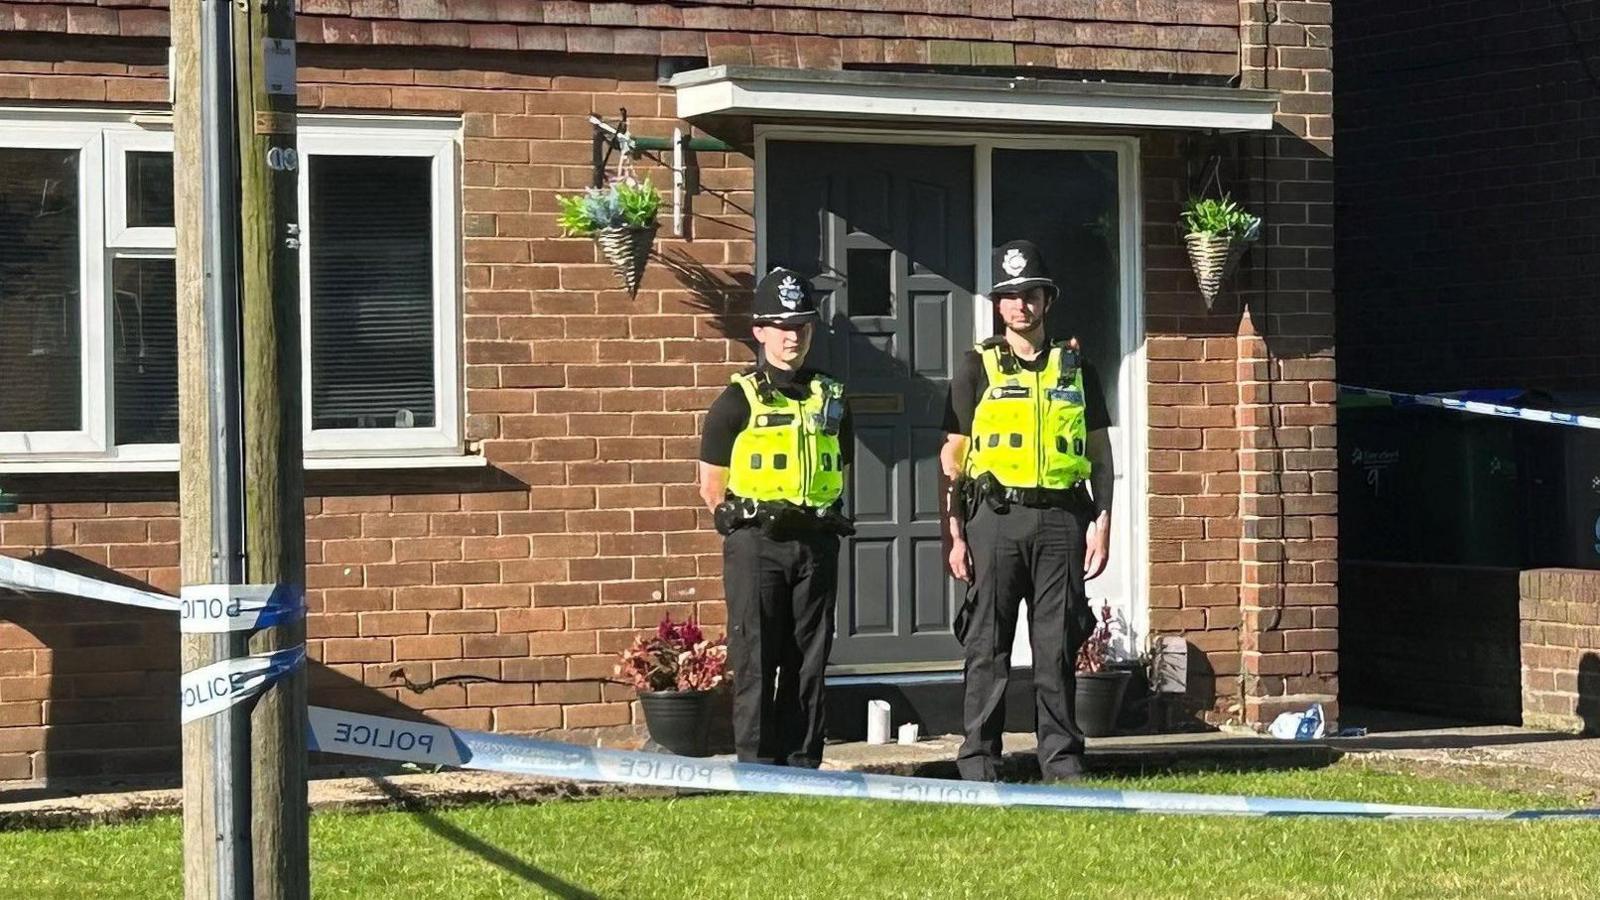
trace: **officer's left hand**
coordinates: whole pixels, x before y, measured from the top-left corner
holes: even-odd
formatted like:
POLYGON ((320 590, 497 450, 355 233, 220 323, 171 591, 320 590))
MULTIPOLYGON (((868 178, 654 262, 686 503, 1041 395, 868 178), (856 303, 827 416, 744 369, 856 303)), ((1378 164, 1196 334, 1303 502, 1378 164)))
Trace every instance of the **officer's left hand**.
POLYGON ((1108 561, 1109 551, 1109 514, 1101 514, 1089 527, 1086 534, 1086 549, 1084 561, 1084 578, 1089 580, 1099 576, 1104 570, 1108 561))

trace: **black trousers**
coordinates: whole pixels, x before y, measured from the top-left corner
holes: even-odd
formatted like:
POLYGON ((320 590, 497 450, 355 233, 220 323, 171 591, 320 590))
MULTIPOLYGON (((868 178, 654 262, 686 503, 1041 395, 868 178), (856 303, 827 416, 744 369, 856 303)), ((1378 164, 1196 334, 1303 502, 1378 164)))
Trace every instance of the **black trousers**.
POLYGON ((1035 509, 1014 504, 1001 514, 982 504, 965 528, 973 563, 974 606, 964 644, 964 741, 958 753, 958 770, 967 780, 995 780, 1000 757, 1012 647, 1022 598, 1028 598, 1028 624, 1032 650, 1039 761, 1044 778, 1078 775, 1086 740, 1075 722, 1075 656, 1093 625, 1084 587, 1083 567, 1087 519, 1082 513, 1061 509, 1035 509))
POLYGON ((730 661, 733 671, 735 748, 740 761, 816 768, 821 764, 824 736, 824 676, 833 637, 839 538, 830 534, 808 534, 785 541, 766 537, 759 528, 746 526, 725 537, 723 581, 727 600, 730 661))

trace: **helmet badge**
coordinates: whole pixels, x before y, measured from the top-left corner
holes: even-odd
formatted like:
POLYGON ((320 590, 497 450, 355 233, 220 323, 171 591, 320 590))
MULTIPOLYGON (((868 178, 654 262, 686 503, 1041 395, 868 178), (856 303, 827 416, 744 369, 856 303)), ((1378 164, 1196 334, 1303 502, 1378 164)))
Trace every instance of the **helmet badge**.
POLYGON ((804 296, 804 290, 797 279, 791 276, 783 279, 779 284, 777 293, 781 304, 787 309, 796 310, 804 296))
POLYGON ((1028 261, 1022 252, 1016 248, 1011 248, 1006 253, 1001 264, 1006 273, 1014 278, 1021 274, 1027 267, 1028 261))

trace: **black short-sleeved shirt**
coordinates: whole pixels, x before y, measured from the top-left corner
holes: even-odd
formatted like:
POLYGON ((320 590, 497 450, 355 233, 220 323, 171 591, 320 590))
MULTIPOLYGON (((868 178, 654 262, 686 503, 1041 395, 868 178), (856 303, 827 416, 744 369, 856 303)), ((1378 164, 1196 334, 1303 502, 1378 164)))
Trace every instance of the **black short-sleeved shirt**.
MULTIPOLYGON (((728 467, 731 463, 734 441, 748 425, 751 411, 749 402, 742 388, 731 382, 709 409, 704 425, 699 460, 719 467, 728 467)), ((802 400, 808 395, 812 378, 822 373, 805 368, 795 371, 762 366, 773 388, 793 399, 802 400)), ((854 445, 851 415, 847 404, 841 421, 839 438, 843 465, 849 465, 853 459, 854 445)))
MULTIPOLYGON (((988 378, 979 351, 970 349, 958 360, 952 380, 944 417, 943 430, 950 434, 970 435, 977 404, 988 387, 988 378)), ((1110 422, 1101 381, 1095 368, 1084 360, 1081 364, 1084 389, 1086 427, 1088 432, 1109 428, 1110 422)), ((1048 354, 1042 352, 1033 360, 1017 359, 1021 366, 1032 373, 1042 371, 1048 362, 1048 354)))

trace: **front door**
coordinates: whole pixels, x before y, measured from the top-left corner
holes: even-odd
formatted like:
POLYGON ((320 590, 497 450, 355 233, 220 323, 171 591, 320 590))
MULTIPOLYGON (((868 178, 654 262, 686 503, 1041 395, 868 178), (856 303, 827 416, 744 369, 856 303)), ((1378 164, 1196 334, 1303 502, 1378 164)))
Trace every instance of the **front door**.
MULTIPOLYGON (((994 173, 990 195, 991 239, 996 246, 1022 237, 1035 242, 1062 291, 1047 315, 1047 330, 1053 339, 1079 338, 1085 358, 1095 371, 1108 408, 1115 477, 1110 563, 1104 574, 1085 585, 1093 607, 1109 604, 1126 626, 1118 637, 1118 652, 1137 652, 1143 631, 1143 605, 1139 595, 1138 510, 1144 503, 1134 438, 1135 427, 1145 419, 1129 389, 1141 377, 1134 358, 1123 285, 1124 217, 1120 206, 1121 160, 1116 150, 1076 148, 995 148, 991 152, 990 170, 994 173)), ((1026 617, 1022 617, 1012 658, 1014 665, 1032 664, 1026 617)))
POLYGON ((765 146, 765 265, 791 267, 815 278, 827 332, 816 337, 809 363, 845 381, 856 433, 854 464, 845 497, 858 528, 843 549, 833 666, 947 666, 962 654, 950 631, 959 594, 944 567, 939 518, 939 449, 943 441, 942 415, 955 358, 973 343, 974 251, 973 148, 860 143, 840 144, 772 140, 765 146))

